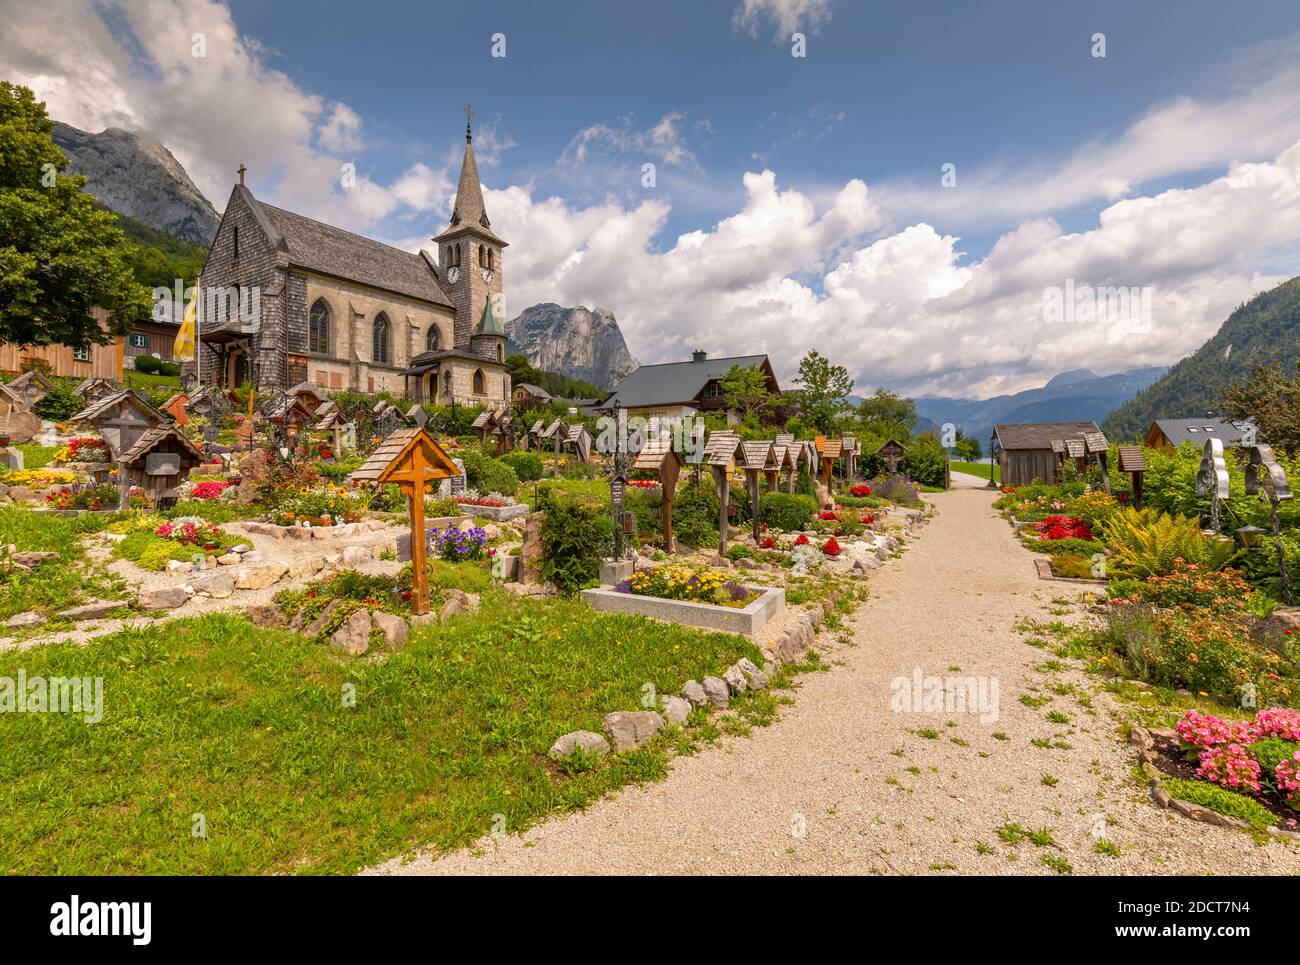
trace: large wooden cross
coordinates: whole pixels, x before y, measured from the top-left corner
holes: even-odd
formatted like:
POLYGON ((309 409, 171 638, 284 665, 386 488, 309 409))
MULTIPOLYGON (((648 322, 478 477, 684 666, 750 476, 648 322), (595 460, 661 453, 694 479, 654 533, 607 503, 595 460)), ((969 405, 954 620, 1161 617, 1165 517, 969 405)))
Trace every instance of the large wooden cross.
POLYGON ((413 573, 413 589, 412 610, 416 615, 429 612, 430 602, 426 564, 427 554, 424 508, 424 496, 428 484, 460 473, 448 455, 423 428, 397 430, 383 441, 367 463, 353 475, 353 479, 372 479, 377 486, 395 483, 408 498, 411 526, 411 558, 413 573))

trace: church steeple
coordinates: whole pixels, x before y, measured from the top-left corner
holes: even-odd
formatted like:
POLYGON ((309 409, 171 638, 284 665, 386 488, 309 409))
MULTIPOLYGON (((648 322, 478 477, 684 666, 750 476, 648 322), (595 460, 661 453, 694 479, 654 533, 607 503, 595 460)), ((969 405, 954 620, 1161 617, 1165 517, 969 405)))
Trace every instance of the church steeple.
POLYGON ((476 322, 480 322, 487 302, 502 293, 502 270, 503 250, 508 244, 493 231, 486 211, 473 148, 472 109, 467 104, 466 145, 450 225, 433 239, 439 244, 443 286, 456 306, 454 325, 454 347, 461 350, 470 349, 476 334, 476 322))

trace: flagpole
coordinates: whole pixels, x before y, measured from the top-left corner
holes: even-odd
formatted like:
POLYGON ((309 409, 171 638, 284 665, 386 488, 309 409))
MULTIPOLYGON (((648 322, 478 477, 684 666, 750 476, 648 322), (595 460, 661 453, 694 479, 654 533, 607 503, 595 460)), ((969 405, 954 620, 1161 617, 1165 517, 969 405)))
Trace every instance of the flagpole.
POLYGON ((202 387, 201 360, 201 341, 200 337, 203 306, 203 301, 199 284, 200 279, 196 276, 196 296, 195 341, 194 353, 195 359, 196 390, 202 387))

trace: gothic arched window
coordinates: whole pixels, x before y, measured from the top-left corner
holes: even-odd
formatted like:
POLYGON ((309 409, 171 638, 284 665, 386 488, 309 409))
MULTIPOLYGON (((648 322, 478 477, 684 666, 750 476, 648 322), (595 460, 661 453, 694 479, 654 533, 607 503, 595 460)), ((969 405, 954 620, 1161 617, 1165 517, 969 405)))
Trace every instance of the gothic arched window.
POLYGON ((438 351, 440 346, 440 333, 437 324, 431 324, 426 333, 425 343, 426 345, 426 351, 438 351))
POLYGON ((504 363, 504 344, 498 344, 497 349, 497 359, 499 363, 504 363))
POLYGON ((484 372, 480 369, 476 369, 473 378, 473 393, 477 395, 486 395, 485 379, 484 372))
POLYGON ((372 345, 372 362, 379 364, 389 364, 391 358, 390 343, 390 325, 386 314, 381 312, 376 318, 373 324, 372 345))
POLYGON ((309 339, 308 350, 313 353, 324 354, 329 354, 329 336, 330 310, 327 302, 322 298, 318 298, 312 305, 309 316, 309 339))

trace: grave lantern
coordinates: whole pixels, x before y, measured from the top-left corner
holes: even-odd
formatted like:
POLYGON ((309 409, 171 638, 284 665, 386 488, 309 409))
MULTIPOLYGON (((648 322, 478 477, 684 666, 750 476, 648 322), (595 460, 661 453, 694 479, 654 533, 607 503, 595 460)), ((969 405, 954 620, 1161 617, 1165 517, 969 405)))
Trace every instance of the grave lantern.
POLYGON ((396 484, 408 498, 411 530, 411 553, 413 576, 412 611, 417 614, 428 613, 430 604, 426 564, 427 552, 427 535, 425 531, 424 496, 429 484, 453 477, 459 473, 456 465, 424 428, 398 429, 382 441, 365 463, 349 477, 352 482, 367 483, 380 487, 389 483, 396 484))

